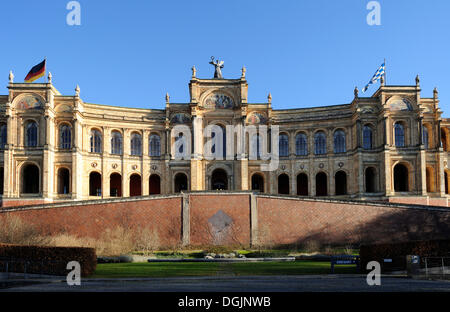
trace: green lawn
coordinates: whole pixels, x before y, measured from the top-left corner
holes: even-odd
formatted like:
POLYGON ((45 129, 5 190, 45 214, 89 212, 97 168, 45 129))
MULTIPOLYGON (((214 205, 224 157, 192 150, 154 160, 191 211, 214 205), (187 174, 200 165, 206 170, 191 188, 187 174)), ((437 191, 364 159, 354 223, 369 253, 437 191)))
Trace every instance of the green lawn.
MULTIPOLYGON (((98 264, 93 278, 109 278, 132 277, 165 277, 188 276, 210 276, 230 274, 241 275, 290 275, 313 274, 327 274, 331 273, 330 262, 304 261, 296 261, 294 262, 267 262, 245 263, 216 263, 200 262, 201 263, 185 262, 135 263, 118 263, 98 264)), ((346 273, 358 273, 356 269, 355 265, 340 265, 335 267, 335 273, 339 274, 346 273)))

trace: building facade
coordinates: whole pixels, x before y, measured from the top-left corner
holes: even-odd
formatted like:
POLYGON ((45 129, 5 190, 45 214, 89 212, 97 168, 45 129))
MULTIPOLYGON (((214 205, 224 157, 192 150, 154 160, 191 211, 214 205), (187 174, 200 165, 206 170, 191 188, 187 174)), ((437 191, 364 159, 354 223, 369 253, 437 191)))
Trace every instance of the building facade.
POLYGON ((141 109, 93 104, 82 101, 78 85, 74 95, 61 95, 53 85, 50 74, 47 83, 14 83, 12 73, 9 80, 9 94, 0 97, 0 188, 4 206, 48 202, 176 193, 185 190, 256 190, 264 193, 383 200, 391 198, 430 198, 446 200, 448 192, 448 163, 450 140, 450 120, 441 117, 437 89, 432 98, 422 98, 419 77, 412 86, 381 85, 371 97, 360 97, 356 88, 352 103, 322 107, 276 110, 272 108, 270 93, 266 103, 247 103, 248 86, 244 68, 239 79, 198 79, 194 68, 189 85, 190 103, 171 103, 167 94, 165 109, 141 109), (274 170, 262 171, 260 165, 269 161, 260 158, 259 149, 266 143, 257 134, 245 133, 244 149, 228 146, 226 127, 243 126, 279 126, 278 146, 279 164, 274 170), (205 129, 212 125, 224 130, 221 140, 226 143, 223 149, 224 159, 208 159, 205 149, 214 149, 214 130, 209 133, 205 129), (256 158, 250 157, 252 146, 256 146, 256 158), (190 149, 188 157, 176 157, 190 149), (175 127, 187 130, 174 132, 175 127))

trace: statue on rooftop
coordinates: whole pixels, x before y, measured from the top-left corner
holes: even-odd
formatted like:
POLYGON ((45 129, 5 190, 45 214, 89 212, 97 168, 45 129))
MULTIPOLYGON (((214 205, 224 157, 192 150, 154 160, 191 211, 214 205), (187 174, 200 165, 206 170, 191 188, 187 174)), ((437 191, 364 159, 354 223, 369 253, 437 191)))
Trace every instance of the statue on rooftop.
POLYGON ((215 66, 214 80, 215 79, 223 79, 222 73, 220 69, 224 67, 224 61, 222 61, 216 60, 214 63, 214 56, 212 56, 211 59, 212 60, 208 63, 210 64, 214 66, 215 66))

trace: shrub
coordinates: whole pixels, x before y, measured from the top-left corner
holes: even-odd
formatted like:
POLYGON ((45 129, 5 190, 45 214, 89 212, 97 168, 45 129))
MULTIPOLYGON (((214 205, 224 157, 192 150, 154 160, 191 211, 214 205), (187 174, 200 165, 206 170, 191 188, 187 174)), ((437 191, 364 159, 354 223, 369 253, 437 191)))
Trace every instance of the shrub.
POLYGON ((141 251, 145 254, 150 254, 151 252, 159 247, 159 237, 158 233, 155 229, 145 228, 137 231, 135 235, 135 239, 133 249, 137 251, 141 251))
POLYGON ((402 269, 406 269, 406 255, 417 255, 421 257, 448 257, 450 254, 450 240, 436 240, 434 241, 419 241, 399 243, 390 244, 364 245, 360 246, 361 268, 365 270, 367 263, 371 261, 377 261, 381 264, 384 271, 388 270, 389 268, 402 269), (383 260, 388 258, 393 260, 393 262, 385 265, 383 260))
POLYGON ((35 227, 31 224, 26 223, 20 218, 11 214, 7 214, 4 218, 0 219, 0 243, 8 244, 29 245, 47 245, 49 241, 48 237, 41 236, 35 227))
POLYGON ((106 256, 115 256, 129 253, 134 250, 134 245, 133 236, 131 230, 121 226, 119 226, 113 229, 106 229, 101 235, 98 240, 95 241, 95 247, 99 254, 106 256))
POLYGON ((36 246, 27 246, 0 244, 0 258, 17 261, 9 265, 9 271, 14 272, 24 272, 23 260, 28 262, 26 270, 27 273, 38 273, 54 275, 66 275, 69 271, 65 268, 70 261, 79 261, 81 268, 81 276, 88 276, 94 273, 96 268, 97 260, 96 254, 94 248, 70 247, 58 247, 36 246))
POLYGON ((304 251, 309 253, 318 252, 320 251, 322 246, 321 245, 318 241, 314 240, 307 240, 307 241, 303 243, 303 247, 304 251))

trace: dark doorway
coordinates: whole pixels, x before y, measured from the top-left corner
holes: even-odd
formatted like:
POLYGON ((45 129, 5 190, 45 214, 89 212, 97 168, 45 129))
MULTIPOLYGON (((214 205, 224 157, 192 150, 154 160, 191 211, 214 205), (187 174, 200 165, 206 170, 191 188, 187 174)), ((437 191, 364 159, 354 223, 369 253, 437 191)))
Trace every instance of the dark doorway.
POLYGON ((407 168, 403 165, 401 164, 397 164, 394 168, 394 190, 397 192, 408 192, 408 172, 407 168))
POLYGON ((183 173, 178 173, 175 177, 175 193, 178 193, 182 191, 183 190, 187 190, 188 188, 188 183, 187 176, 183 173))
POLYGON ((226 172, 222 169, 217 169, 213 171, 211 179, 211 189, 214 190, 227 190, 228 188, 228 181, 227 183, 228 178, 226 172))
POLYGON ((154 174, 152 174, 149 179, 149 193, 150 195, 159 194, 161 193, 160 178, 158 175, 154 174))
POLYGON ((448 183, 448 175, 446 170, 444 173, 445 190, 445 194, 449 194, 448 183))
POLYGON ((39 192, 40 179, 39 178, 39 170, 37 166, 32 164, 31 164, 24 166, 23 173, 23 181, 22 179, 23 185, 22 192, 26 194, 38 194, 39 192))
POLYGON ((345 172, 343 171, 338 171, 335 175, 335 185, 336 195, 346 195, 347 193, 347 176, 345 172))
POLYGON ((70 174, 69 169, 65 168, 60 168, 58 171, 58 194, 69 194, 70 192, 70 174))
POLYGON ((117 173, 113 173, 110 177, 110 196, 113 197, 121 197, 122 195, 122 179, 121 175, 117 173))
POLYGON ((92 196, 101 196, 102 194, 102 178, 100 173, 96 172, 91 172, 89 178, 89 187, 90 191, 89 195, 92 196))
POLYGON ((3 194, 4 192, 4 169, 2 166, 0 169, 0 194, 3 194))
POLYGON ((441 143, 444 151, 447 151, 447 136, 445 130, 441 129, 441 143))
POLYGON ((289 186, 289 176, 286 174, 282 174, 278 176, 278 193, 281 194, 288 194, 290 193, 289 186))
POLYGON ((130 196, 141 196, 142 194, 141 180, 141 176, 138 174, 134 174, 130 176, 130 183, 129 181, 130 187, 130 196))
POLYGON ((428 168, 426 168, 426 185, 427 193, 434 192, 433 183, 433 176, 432 169, 428 168))
POLYGON ((264 178, 259 174, 254 174, 252 177, 251 181, 252 185, 252 190, 258 191, 262 193, 264 192, 264 178))
POLYGON ((323 172, 318 172, 316 176, 316 196, 327 196, 327 175, 323 172))
POLYGON ((308 196, 308 177, 305 173, 301 173, 297 175, 297 195, 304 196, 308 196))
POLYGON ((372 193, 376 192, 376 180, 375 169, 372 167, 368 167, 365 171, 365 189, 366 193, 372 193))

